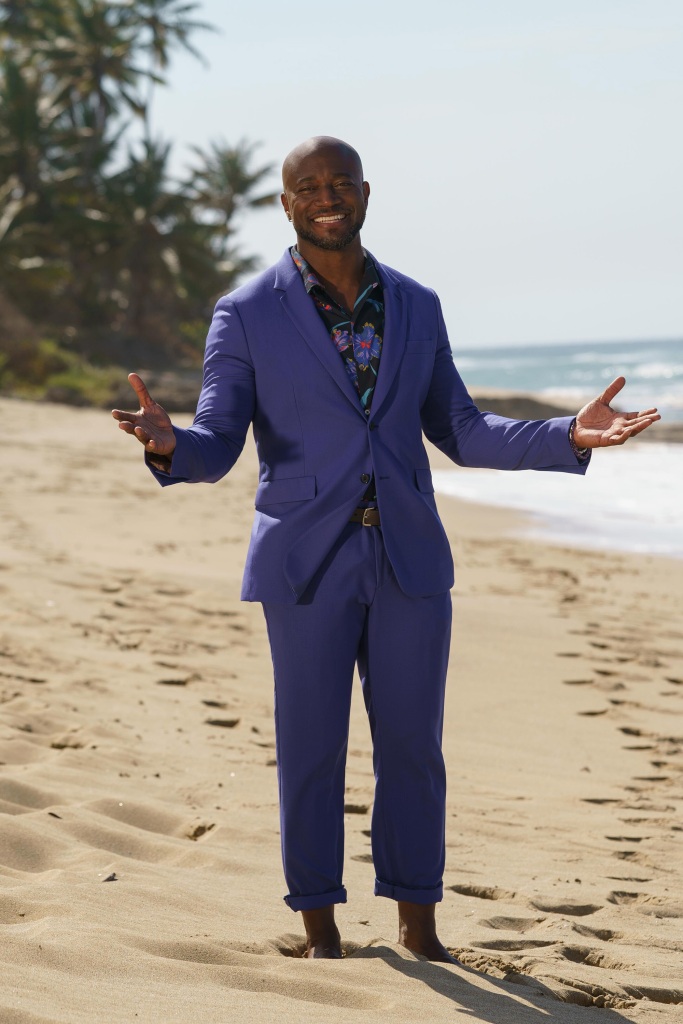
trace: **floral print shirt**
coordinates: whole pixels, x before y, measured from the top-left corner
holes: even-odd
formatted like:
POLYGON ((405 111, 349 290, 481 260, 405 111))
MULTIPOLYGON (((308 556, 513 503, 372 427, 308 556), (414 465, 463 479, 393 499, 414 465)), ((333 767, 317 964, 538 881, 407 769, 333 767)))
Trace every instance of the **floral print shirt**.
POLYGON ((357 393, 365 415, 369 417, 381 354, 385 316, 383 293, 376 266, 367 254, 361 285, 351 314, 331 298, 313 271, 293 246, 290 251, 294 262, 301 274, 307 293, 311 296, 337 350, 357 393))

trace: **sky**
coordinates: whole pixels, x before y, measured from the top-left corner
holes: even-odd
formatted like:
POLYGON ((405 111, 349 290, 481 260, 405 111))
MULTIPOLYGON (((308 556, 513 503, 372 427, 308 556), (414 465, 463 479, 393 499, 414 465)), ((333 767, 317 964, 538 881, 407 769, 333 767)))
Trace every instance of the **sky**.
MULTIPOLYGON (((168 73, 169 85, 154 96, 153 123, 156 134, 175 141, 175 169, 180 174, 192 158, 188 146, 245 138, 260 143, 255 162, 276 164, 270 187, 279 189, 279 168, 286 153, 309 135, 328 134, 347 140, 360 152, 372 191, 362 242, 379 259, 439 292, 454 349, 513 344, 683 337, 683 1, 674 0, 347 0, 344 4, 288 5, 269 0, 230 4, 223 0, 201 0, 195 15, 221 30, 193 37, 208 65, 177 51, 168 73)), ((279 206, 251 213, 241 223, 240 243, 269 266, 293 241, 292 230, 279 206)))

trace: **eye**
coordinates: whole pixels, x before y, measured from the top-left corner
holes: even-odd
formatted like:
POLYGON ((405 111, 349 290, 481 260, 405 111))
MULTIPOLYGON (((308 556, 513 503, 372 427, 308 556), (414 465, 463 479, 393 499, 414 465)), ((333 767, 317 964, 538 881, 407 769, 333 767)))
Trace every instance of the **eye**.
POLYGON ((310 185, 306 185, 308 186, 303 186, 297 190, 297 194, 301 194, 308 193, 314 191, 314 187, 310 185))

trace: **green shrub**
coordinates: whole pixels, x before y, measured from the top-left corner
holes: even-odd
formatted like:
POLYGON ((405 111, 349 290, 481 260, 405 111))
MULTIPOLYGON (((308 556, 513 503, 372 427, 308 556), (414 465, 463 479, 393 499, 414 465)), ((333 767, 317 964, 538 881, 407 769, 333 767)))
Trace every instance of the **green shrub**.
POLYGON ((29 387, 42 385, 52 376, 66 369, 69 361, 68 353, 63 352, 52 339, 43 339, 36 342, 26 340, 5 342, 0 367, 0 379, 4 387, 11 387, 15 384, 29 387))
POLYGON ((4 342, 4 352, 0 353, 0 391, 23 398, 40 399, 74 405, 108 406, 120 385, 122 370, 115 366, 95 367, 77 353, 66 350, 51 339, 42 339, 38 341, 23 341, 4 342))

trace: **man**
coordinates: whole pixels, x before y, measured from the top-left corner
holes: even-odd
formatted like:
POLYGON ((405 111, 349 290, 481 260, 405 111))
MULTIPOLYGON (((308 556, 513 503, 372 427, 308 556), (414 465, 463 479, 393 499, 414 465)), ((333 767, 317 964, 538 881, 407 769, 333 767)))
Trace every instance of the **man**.
POLYGON ((659 418, 655 410, 619 415, 608 406, 625 382, 620 378, 575 417, 526 422, 478 412, 456 371, 436 294, 367 255, 359 239, 370 192, 357 152, 339 140, 320 136, 298 146, 284 161, 282 205, 296 232, 296 244, 274 267, 218 302, 207 341, 203 386, 192 428, 177 429, 134 373, 129 378, 141 402, 138 413, 113 411, 120 427, 144 444, 148 463, 161 484, 218 480, 234 465, 252 423, 261 467, 254 524, 241 597, 263 603, 274 666, 276 731, 283 860, 290 908, 303 912, 308 957, 341 957, 333 906, 347 899, 342 883, 344 775, 352 675, 357 663, 372 732, 376 786, 372 823, 375 892, 398 902, 399 943, 431 960, 455 962, 437 937, 434 910, 443 893, 445 781, 441 737, 451 613, 452 558, 436 508, 422 433, 460 465, 584 473, 592 447, 621 444, 659 418))

